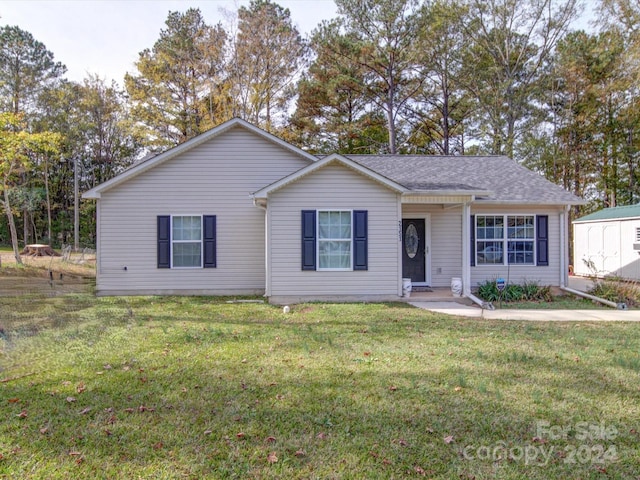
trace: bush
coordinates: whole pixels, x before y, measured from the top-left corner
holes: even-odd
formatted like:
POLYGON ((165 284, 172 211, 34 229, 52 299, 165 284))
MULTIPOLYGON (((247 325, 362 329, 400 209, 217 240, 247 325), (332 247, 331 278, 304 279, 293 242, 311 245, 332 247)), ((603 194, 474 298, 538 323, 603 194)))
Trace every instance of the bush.
POLYGON ((593 295, 617 303, 625 303, 629 307, 636 307, 640 305, 640 293, 636 283, 622 281, 610 279, 598 281, 594 280, 594 286, 587 292, 593 295))
POLYGON ((535 282, 526 282, 522 285, 514 284, 508 284, 502 293, 498 291, 496 284, 496 279, 486 281, 478 286, 477 296, 488 302, 496 302, 501 300, 505 302, 532 301, 552 301, 551 291, 549 286, 540 286, 535 282))

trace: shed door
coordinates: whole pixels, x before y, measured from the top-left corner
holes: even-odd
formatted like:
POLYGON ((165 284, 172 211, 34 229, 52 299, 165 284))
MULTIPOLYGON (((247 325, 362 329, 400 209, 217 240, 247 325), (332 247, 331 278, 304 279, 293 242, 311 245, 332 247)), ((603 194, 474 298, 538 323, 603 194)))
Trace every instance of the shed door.
POLYGON ((403 219, 402 224, 402 252, 403 278, 411 278, 412 283, 422 283, 426 282, 426 256, 425 219, 403 219))

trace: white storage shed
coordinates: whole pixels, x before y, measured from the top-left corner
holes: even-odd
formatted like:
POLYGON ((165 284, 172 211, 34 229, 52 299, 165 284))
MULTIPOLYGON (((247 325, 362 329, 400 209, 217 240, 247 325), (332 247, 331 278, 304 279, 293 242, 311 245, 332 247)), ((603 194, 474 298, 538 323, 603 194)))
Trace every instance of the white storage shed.
POLYGON ((573 265, 575 274, 585 276, 596 274, 598 277, 613 276, 634 280, 640 280, 640 204, 635 205, 607 208, 582 217, 573 221, 573 265))

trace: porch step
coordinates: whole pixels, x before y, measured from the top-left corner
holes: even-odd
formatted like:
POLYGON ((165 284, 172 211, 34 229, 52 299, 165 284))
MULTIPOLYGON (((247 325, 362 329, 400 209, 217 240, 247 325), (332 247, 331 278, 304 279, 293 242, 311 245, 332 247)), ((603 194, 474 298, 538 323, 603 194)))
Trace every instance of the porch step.
POLYGON ((473 305, 473 303, 470 299, 463 297, 454 297, 451 292, 450 288, 442 287, 433 287, 426 291, 412 291, 409 297, 403 297, 401 301, 408 302, 454 302, 466 305, 473 305))

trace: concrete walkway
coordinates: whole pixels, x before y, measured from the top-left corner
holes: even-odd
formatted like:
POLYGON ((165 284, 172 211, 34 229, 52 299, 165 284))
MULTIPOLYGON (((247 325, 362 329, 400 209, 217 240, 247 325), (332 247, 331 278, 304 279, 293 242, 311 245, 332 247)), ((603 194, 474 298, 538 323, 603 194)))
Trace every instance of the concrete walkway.
POLYGON ((472 317, 488 319, 540 321, 621 321, 640 322, 640 310, 536 310, 499 309, 493 310, 483 310, 476 306, 471 306, 450 302, 407 302, 416 307, 439 313, 467 317, 472 317))

